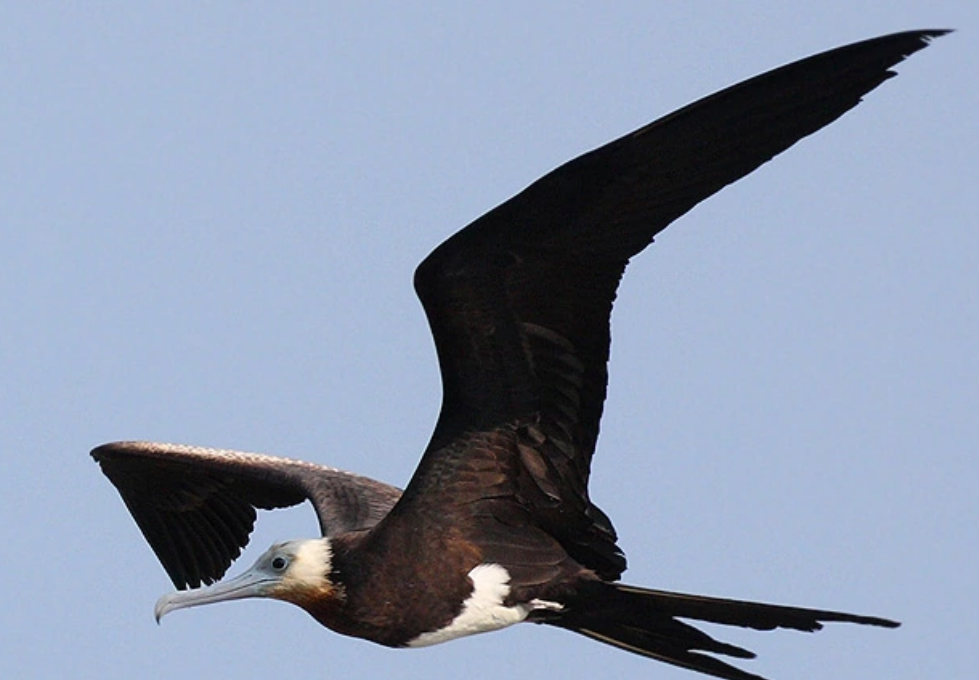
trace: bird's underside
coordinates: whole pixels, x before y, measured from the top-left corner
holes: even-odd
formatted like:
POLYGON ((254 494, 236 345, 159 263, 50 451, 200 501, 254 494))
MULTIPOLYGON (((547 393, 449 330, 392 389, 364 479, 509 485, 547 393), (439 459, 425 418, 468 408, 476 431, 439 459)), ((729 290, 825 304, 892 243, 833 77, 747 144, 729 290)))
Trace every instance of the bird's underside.
POLYGON ((776 69, 705 98, 561 166, 446 240, 418 266, 414 281, 433 334, 443 385, 442 407, 431 441, 405 490, 325 466, 258 454, 145 442, 116 442, 91 452, 120 494, 178 591, 158 603, 157 617, 177 608, 243 597, 271 597, 297 604, 331 629, 396 647, 428 644, 525 621, 557 626, 647 657, 730 680, 759 679, 716 657, 752 658, 752 652, 714 639, 681 619, 767 630, 782 628, 810 631, 834 621, 889 627, 899 625, 883 618, 642 589, 617 582, 626 566, 611 520, 589 499, 588 480, 606 393, 612 303, 625 266, 671 222, 702 201, 855 107, 863 96, 894 75, 890 69, 946 31, 930 30, 898 33, 838 48, 776 69), (288 507, 310 500, 318 516, 322 537, 274 545, 250 570, 230 581, 221 579, 248 541, 258 510, 288 507))

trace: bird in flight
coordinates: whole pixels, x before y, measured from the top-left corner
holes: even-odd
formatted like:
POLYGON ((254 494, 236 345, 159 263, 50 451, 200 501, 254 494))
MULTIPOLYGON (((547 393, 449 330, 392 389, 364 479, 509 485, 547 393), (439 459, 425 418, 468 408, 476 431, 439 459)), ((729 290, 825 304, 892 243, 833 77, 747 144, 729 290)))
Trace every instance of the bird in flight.
POLYGON ((761 680, 718 657, 753 658, 751 651, 715 639, 683 619, 765 630, 780 628, 813 631, 830 621, 896 627, 897 622, 871 616, 701 596, 636 587, 618 581, 627 566, 611 521, 589 498, 588 480, 607 388, 611 308, 625 266, 669 224, 708 197, 855 107, 863 96, 894 75, 891 68, 947 30, 917 30, 878 37, 808 57, 715 93, 561 166, 443 242, 418 267, 413 280, 434 336, 443 387, 441 410, 432 437, 405 489, 325 466, 278 457, 172 444, 120 442, 99 446, 91 453, 114 485, 178 591, 159 599, 156 619, 175 609, 242 598, 274 598, 300 606, 330 630, 393 647, 425 646, 526 621, 559 627, 643 656, 729 680, 761 680), (259 509, 283 508, 310 501, 318 516, 321 537, 276 543, 239 577, 220 581, 248 541, 259 509))

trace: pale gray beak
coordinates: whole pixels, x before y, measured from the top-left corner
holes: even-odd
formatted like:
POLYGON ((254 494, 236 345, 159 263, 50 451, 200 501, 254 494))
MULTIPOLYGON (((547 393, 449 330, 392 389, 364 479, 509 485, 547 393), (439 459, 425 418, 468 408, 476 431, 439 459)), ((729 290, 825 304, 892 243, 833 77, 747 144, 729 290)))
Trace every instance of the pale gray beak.
POLYGON ((269 571, 260 559, 253 567, 235 578, 208 586, 184 591, 178 591, 162 596, 157 602, 155 608, 155 617, 158 624, 164 615, 174 610, 214 603, 242 599, 267 597, 270 589, 281 581, 280 575, 269 571))

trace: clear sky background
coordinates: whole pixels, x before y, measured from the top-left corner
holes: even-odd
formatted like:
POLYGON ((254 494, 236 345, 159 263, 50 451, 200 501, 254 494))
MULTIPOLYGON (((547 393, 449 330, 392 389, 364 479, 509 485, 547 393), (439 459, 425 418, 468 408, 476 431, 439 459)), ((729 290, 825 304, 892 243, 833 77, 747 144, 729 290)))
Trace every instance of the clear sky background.
MULTIPOLYGON (((742 667, 776 678, 973 678, 979 629, 979 123, 979 4, 966 0, 816 2, 426 3, 421 10, 398 3, 247 2, 5 3, 0 12, 0 577, 0 678, 689 678, 694 676, 560 631, 526 625, 425 650, 390 650, 330 633, 288 604, 252 601, 178 612, 156 626, 152 604, 172 587, 115 492, 87 454, 97 443, 134 438, 236 448, 306 458, 404 485, 429 437, 441 396, 433 347, 411 284, 412 269, 439 241, 557 165, 712 91, 814 52, 898 29, 945 27, 960 29, 912 58, 859 108, 682 218, 630 267, 615 310, 610 392, 593 480, 592 496, 614 520, 630 560, 627 582, 678 590, 879 614, 906 622, 897 632, 837 625, 815 635, 724 630, 722 637, 761 653, 742 667)), ((276 539, 316 534, 309 507, 262 516, 246 563, 276 539)))

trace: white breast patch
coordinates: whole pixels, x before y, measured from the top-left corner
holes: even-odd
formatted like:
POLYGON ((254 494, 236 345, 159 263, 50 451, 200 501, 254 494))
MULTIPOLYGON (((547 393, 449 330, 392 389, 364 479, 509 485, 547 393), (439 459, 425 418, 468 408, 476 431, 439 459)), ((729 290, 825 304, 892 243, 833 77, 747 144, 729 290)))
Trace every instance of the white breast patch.
POLYGON ((497 630, 523 621, 532 610, 539 609, 561 610, 562 606, 557 603, 538 600, 507 607, 503 603, 510 591, 510 576, 505 568, 497 564, 482 564, 473 568, 468 575, 473 583, 473 592, 463 604, 462 610, 450 624, 444 628, 424 633, 408 643, 409 647, 420 647, 432 645, 469 635, 497 630))

